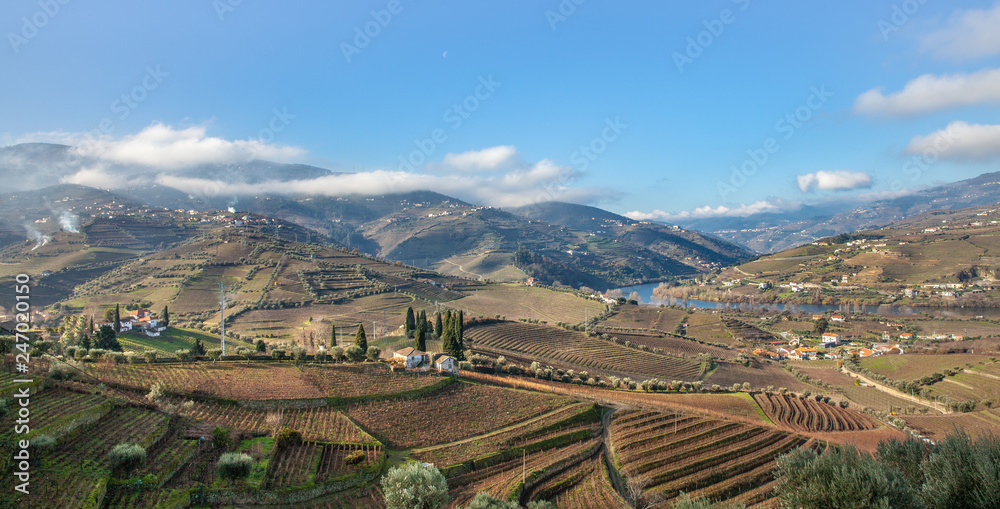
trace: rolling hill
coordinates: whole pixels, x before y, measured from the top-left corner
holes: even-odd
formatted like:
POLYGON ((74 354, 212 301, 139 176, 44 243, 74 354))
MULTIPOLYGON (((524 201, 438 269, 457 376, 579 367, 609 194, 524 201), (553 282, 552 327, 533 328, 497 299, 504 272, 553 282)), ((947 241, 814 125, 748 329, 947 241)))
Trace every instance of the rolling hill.
MULTIPOLYGON (((26 236, 44 238, 46 231, 32 231, 35 221, 57 221, 65 211, 84 218, 96 202, 110 202, 133 209, 193 210, 199 212, 236 209, 299 225, 307 242, 317 237, 374 256, 454 275, 502 281, 520 281, 532 276, 542 283, 607 288, 696 274, 748 259, 753 253, 729 243, 693 232, 649 223, 638 223, 596 208, 557 203, 541 205, 532 210, 507 211, 468 203, 431 191, 373 196, 352 195, 336 197, 285 194, 231 195, 209 192, 188 194, 157 183, 158 169, 143 166, 111 168, 115 174, 130 175, 99 196, 97 192, 46 186, 69 177, 89 162, 77 156, 71 146, 46 144, 23 144, 0 149, 0 175, 17 181, 16 192, 0 206, 0 246, 15 243, 26 236), (515 258, 515 253, 529 251, 530 257, 515 258), (40 178, 16 178, 21 175, 36 175, 40 178)), ((181 170, 174 176, 206 178, 229 184, 308 179, 337 173, 311 166, 255 160, 241 165, 202 165, 181 170)), ((166 237, 153 244, 145 241, 121 244, 125 247, 145 250, 161 248, 171 242, 166 237)), ((106 224, 91 227, 107 233, 120 227, 106 224)))
POLYGON ((909 195, 852 206, 838 206, 834 204, 822 206, 804 206, 797 210, 787 212, 758 214, 745 217, 731 217, 688 219, 679 222, 683 226, 711 234, 759 252, 774 253, 825 237, 878 227, 935 210, 950 210, 978 206, 986 206, 1000 203, 1000 172, 992 172, 970 179, 924 189, 909 195))

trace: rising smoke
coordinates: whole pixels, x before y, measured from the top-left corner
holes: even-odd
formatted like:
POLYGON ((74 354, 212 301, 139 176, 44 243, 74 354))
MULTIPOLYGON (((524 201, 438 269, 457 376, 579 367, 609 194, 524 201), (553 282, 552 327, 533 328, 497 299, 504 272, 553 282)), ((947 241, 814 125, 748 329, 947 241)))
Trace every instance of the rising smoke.
POLYGON ((49 236, 42 233, 29 224, 25 223, 24 226, 28 236, 28 240, 36 242, 36 245, 31 249, 33 251, 49 243, 53 239, 49 236))
POLYGON ((59 215, 59 223, 61 228, 65 231, 73 233, 79 233, 79 217, 75 214, 69 211, 62 211, 59 215))

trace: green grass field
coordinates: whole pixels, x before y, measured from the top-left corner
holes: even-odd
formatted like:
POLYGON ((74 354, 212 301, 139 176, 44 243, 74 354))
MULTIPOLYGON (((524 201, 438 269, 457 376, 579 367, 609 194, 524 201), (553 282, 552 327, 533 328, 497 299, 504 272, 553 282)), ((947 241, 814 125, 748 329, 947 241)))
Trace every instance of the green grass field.
MULTIPOLYGON (((138 332, 130 332, 119 335, 119 341, 125 351, 131 351, 142 352, 146 350, 156 350, 172 357, 177 349, 190 349, 194 344, 196 339, 201 339, 206 349, 219 348, 221 343, 220 337, 197 329, 177 328, 171 327, 161 333, 160 337, 150 337, 138 332)), ((253 345, 227 337, 226 343, 227 347, 227 355, 233 353, 237 347, 249 347, 253 345)))

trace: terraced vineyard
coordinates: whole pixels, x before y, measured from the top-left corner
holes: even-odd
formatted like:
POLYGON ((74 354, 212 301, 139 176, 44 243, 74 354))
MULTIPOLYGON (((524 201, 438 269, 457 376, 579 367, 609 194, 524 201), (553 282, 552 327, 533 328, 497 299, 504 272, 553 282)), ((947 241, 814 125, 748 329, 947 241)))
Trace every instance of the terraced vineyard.
MULTIPOLYGON (((32 482, 32 499, 38 506, 68 508, 80 506, 100 479, 106 478, 110 473, 107 454, 115 445, 124 442, 136 443, 148 447, 167 431, 167 415, 137 408, 128 407, 114 410, 109 413, 85 430, 80 429, 59 441, 58 446, 42 454, 42 468, 37 473, 38 484, 32 482)), ((15 505, 0 504, 7 508, 15 505)))
POLYGON ((532 495, 532 499, 543 499, 551 501, 560 509, 589 509, 593 508, 624 509, 629 507, 611 485, 607 477, 603 457, 584 462, 577 466, 567 470, 535 489, 532 495))
POLYGON ((424 388, 441 382, 442 378, 435 374, 426 374, 391 372, 386 365, 364 363, 333 366, 317 366, 313 365, 301 367, 302 373, 328 397, 336 396, 347 397, 394 394, 424 388))
POLYGON ((606 373, 692 381, 700 376, 700 364, 690 360, 645 352, 619 345, 612 342, 590 337, 580 333, 552 327, 514 322, 505 322, 470 328, 465 335, 466 343, 474 349, 499 354, 507 353, 541 361, 576 365, 588 370, 598 370, 606 373))
POLYGON ((422 447, 456 441, 503 428, 569 405, 572 401, 562 396, 515 390, 462 382, 457 382, 435 393, 418 398, 381 401, 351 405, 347 410, 347 414, 386 445, 399 448, 422 447))
MULTIPOLYGON (((179 471, 184 464, 196 453, 199 447, 197 440, 187 439, 188 429, 183 425, 175 426, 171 434, 154 447, 150 448, 146 461, 140 471, 140 475, 153 474, 159 482, 163 482, 167 480, 179 471)), ((153 507, 167 498, 169 492, 138 488, 127 484, 109 490, 107 497, 103 506, 112 509, 120 508, 153 507)))
POLYGON ((284 410, 271 412, 237 405, 229 405, 204 402, 195 402, 191 409, 180 409, 181 413, 192 418, 231 429, 261 434, 271 432, 266 421, 268 415, 272 412, 281 416, 280 426, 292 428, 301 431, 305 440, 309 440, 333 443, 376 443, 375 439, 350 422, 341 412, 325 406, 313 408, 284 410))
POLYGON ((391 394, 429 386, 441 381, 441 377, 389 372, 387 367, 373 364, 313 366, 298 366, 291 363, 244 363, 237 361, 214 364, 206 362, 121 365, 98 363, 89 366, 88 373, 110 385, 147 392, 153 384, 160 383, 163 391, 173 394, 185 394, 237 400, 311 399, 331 397, 347 397, 378 394, 391 394))
POLYGON ((378 462, 382 455, 381 447, 377 445, 371 446, 367 445, 347 446, 320 443, 307 441, 299 445, 286 446, 277 452, 268 468, 267 475, 263 486, 268 489, 281 489, 304 485, 310 481, 319 482, 329 481, 354 472, 365 466, 378 462), (345 457, 356 451, 361 451, 365 458, 358 464, 348 466, 345 462, 345 457))
POLYGON ((596 332, 638 345, 645 345, 652 349, 661 349, 663 354, 679 357, 695 357, 701 353, 707 352, 712 354, 714 358, 729 359, 736 357, 736 351, 711 345, 701 344, 694 340, 678 338, 664 333, 635 330, 618 330, 598 327, 596 332))
POLYGON ((323 482, 353 473, 363 467, 376 463, 381 459, 383 452, 380 445, 346 445, 324 444, 322 454, 316 476, 316 483, 323 482), (348 465, 345 460, 349 455, 360 450, 364 455, 364 460, 356 465, 348 465))
POLYGON ((596 409, 590 404, 578 403, 557 410, 539 419, 517 426, 512 429, 483 436, 452 445, 438 446, 415 450, 412 455, 421 461, 431 463, 443 467, 466 461, 470 458, 480 457, 494 452, 528 445, 530 442, 539 440, 539 436, 546 433, 557 434, 565 434, 597 425, 600 417, 596 409))
POLYGON ((865 415, 833 405, 816 401, 809 398, 801 399, 797 397, 762 393, 756 393, 752 395, 764 411, 774 422, 783 424, 795 430, 806 431, 850 431, 874 429, 877 425, 873 419, 865 415))
POLYGON ((300 445, 290 445, 283 447, 276 453, 268 467, 267 474, 263 487, 269 489, 279 489, 302 485, 308 481, 310 474, 314 474, 318 469, 324 447, 316 442, 305 442, 300 445))
MULTIPOLYGON (((570 467, 591 457, 600 446, 601 438, 594 438, 563 447, 539 451, 501 463, 465 474, 449 480, 450 492, 453 501, 451 507, 463 507, 476 493, 485 492, 503 499, 507 499, 515 487, 520 482, 523 472, 531 472, 542 471, 543 477, 546 473, 557 472, 563 468, 570 467)), ((538 479, 540 483, 546 479, 538 479)))
MULTIPOLYGON (((87 422, 93 422, 106 413, 111 409, 111 405, 104 396, 75 392, 63 389, 49 389, 37 393, 31 400, 31 416, 33 423, 31 436, 36 436, 42 434, 48 434, 56 438, 87 422)), ((16 412, 8 412, 2 419, 4 426, 0 436, 0 443, 5 443, 9 440, 14 440, 14 420, 16 416, 16 412)))
MULTIPOLYGON (((776 457, 797 447, 811 443, 809 438, 741 423, 684 414, 631 411, 617 413, 610 429, 611 440, 622 472, 631 477, 639 476, 649 480, 647 490, 658 493, 669 501, 683 492, 713 500, 727 500, 734 499, 771 481, 776 457)), ((761 503, 773 496, 769 491, 757 495, 750 503, 761 503)))

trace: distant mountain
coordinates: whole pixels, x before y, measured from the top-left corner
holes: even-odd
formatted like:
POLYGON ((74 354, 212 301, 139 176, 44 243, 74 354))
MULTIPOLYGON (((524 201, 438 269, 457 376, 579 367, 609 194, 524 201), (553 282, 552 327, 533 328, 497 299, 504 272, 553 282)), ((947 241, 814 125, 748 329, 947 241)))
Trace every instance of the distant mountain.
POLYGON ((512 212, 532 219, 560 225, 645 248, 658 253, 678 259, 686 260, 696 265, 708 266, 714 264, 729 265, 754 256, 753 252, 728 241, 672 226, 667 226, 646 221, 636 221, 595 207, 557 202, 547 202, 511 210, 512 212))
POLYGON ((832 207, 803 207, 798 210, 785 213, 769 213, 736 218, 709 218, 681 220, 679 225, 709 233, 760 252, 772 253, 795 247, 825 237, 884 225, 933 210, 947 210, 1000 203, 1000 172, 992 172, 970 179, 922 190, 911 195, 897 198, 872 202, 845 210, 832 207))
MULTIPOLYGON (((27 144, 0 148, 0 175, 18 184, 0 212, 0 246, 59 233, 58 220, 64 210, 77 215, 84 224, 97 207, 113 202, 130 209, 149 208, 204 211, 233 210, 270 217, 303 227, 301 241, 323 239, 375 256, 459 276, 501 280, 522 280, 532 276, 542 283, 604 288, 691 275, 750 259, 752 252, 727 242, 674 227, 634 221, 597 208, 556 202, 510 211, 468 203, 429 190, 390 195, 329 197, 291 194, 228 195, 209 189, 202 193, 188 193, 155 183, 161 170, 140 165, 101 165, 109 175, 117 175, 109 192, 64 185, 49 187, 53 182, 63 182, 94 161, 80 159, 72 147, 52 144, 27 144), (42 175, 37 178, 17 180, 18 175, 42 175), (62 204, 56 208, 46 205, 57 201, 62 204)), ((255 160, 239 164, 204 164, 170 174, 231 183, 257 184, 267 181, 294 181, 336 174, 320 167, 255 160)), ((134 243, 136 249, 153 249, 160 245, 144 241, 134 243)))

